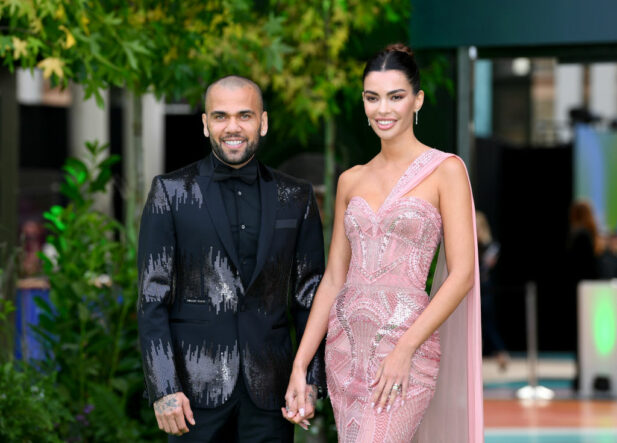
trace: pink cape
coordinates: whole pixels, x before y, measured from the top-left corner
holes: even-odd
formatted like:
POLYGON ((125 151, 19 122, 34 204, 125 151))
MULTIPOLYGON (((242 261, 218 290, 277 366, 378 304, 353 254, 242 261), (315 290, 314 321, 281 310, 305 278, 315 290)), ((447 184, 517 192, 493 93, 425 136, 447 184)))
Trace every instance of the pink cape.
MULTIPOLYGON (((480 443, 484 442, 483 423, 483 397, 481 339, 480 294, 478 254, 476 249, 474 286, 456 309, 440 328, 441 348, 442 355, 435 394, 413 440, 413 443, 480 443)), ((431 290, 431 297, 435 294, 448 275, 445 257, 444 244, 442 239, 437 265, 431 290)), ((441 162, 454 154, 440 153, 419 171, 406 192, 433 172, 441 162)), ((472 211, 475 243, 477 245, 475 211, 472 198, 472 211)))

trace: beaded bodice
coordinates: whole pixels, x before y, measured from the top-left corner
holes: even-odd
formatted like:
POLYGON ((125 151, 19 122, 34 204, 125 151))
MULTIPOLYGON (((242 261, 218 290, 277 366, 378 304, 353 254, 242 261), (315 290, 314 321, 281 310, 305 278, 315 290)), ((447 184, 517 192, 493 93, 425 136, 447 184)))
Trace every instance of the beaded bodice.
POLYGON ((427 201, 416 197, 405 196, 417 184, 416 175, 439 151, 431 149, 420 155, 408 168, 396 184, 380 208, 375 212, 362 197, 356 196, 350 199, 344 218, 345 231, 351 246, 352 254, 346 284, 364 284, 424 289, 431 262, 442 235, 441 217, 437 209, 427 201))

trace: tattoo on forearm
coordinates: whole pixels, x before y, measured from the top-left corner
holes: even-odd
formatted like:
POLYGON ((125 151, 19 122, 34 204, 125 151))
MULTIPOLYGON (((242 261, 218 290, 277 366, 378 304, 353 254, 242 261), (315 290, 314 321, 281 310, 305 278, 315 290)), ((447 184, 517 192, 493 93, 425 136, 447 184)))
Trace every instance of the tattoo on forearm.
POLYGON ((161 414, 168 412, 177 408, 178 406, 178 402, 175 396, 172 396, 168 398, 165 397, 159 400, 154 403, 155 412, 161 414))

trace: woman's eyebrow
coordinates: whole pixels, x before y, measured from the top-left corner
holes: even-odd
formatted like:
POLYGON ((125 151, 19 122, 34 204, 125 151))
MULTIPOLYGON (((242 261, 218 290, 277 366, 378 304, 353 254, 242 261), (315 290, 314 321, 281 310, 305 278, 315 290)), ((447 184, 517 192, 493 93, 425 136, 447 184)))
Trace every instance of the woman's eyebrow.
MULTIPOLYGON (((405 89, 397 89, 395 90, 394 90, 387 92, 387 95, 390 95, 403 92, 407 92, 406 91, 405 89)), ((379 95, 378 93, 373 91, 367 90, 365 90, 364 93, 367 94, 379 95)))

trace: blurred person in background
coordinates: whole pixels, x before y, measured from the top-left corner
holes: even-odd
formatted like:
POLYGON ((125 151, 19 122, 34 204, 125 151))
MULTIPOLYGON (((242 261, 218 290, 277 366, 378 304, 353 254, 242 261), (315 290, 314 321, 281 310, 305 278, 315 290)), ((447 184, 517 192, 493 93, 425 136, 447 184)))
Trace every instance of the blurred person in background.
POLYGON ((600 236, 601 252, 598 258, 598 278, 603 279, 613 279, 617 278, 617 230, 612 232, 612 233, 600 236))
POLYGON ((591 204, 586 201, 580 200, 572 203, 570 210, 570 232, 568 244, 568 261, 569 271, 568 275, 571 280, 572 284, 576 285, 582 280, 597 279, 597 256, 601 251, 601 246, 598 236, 598 231, 591 204))
POLYGON ((564 328, 563 334, 565 342, 574 350, 576 374, 571 386, 576 392, 579 388, 579 382, 578 337, 578 285, 583 280, 592 280, 598 278, 598 264, 597 257, 600 252, 601 244, 598 238, 598 231, 591 204, 583 200, 578 200, 573 202, 570 208, 569 220, 570 228, 567 250, 566 278, 568 290, 563 305, 565 309, 563 323, 574 327, 564 328))
POLYGON ((45 241, 45 229, 42 223, 39 221, 31 219, 24 222, 21 228, 21 232, 20 236, 22 244, 22 249, 20 259, 20 277, 32 277, 41 274, 42 264, 38 254, 43 248, 45 241))
POLYGON ((509 356, 502 338, 497 328, 495 311, 493 271, 498 261, 500 252, 500 244, 493 239, 489 223, 487 217, 482 211, 476 211, 476 222, 478 246, 480 277, 483 348, 484 355, 494 355, 501 370, 505 370, 509 361, 509 356))

